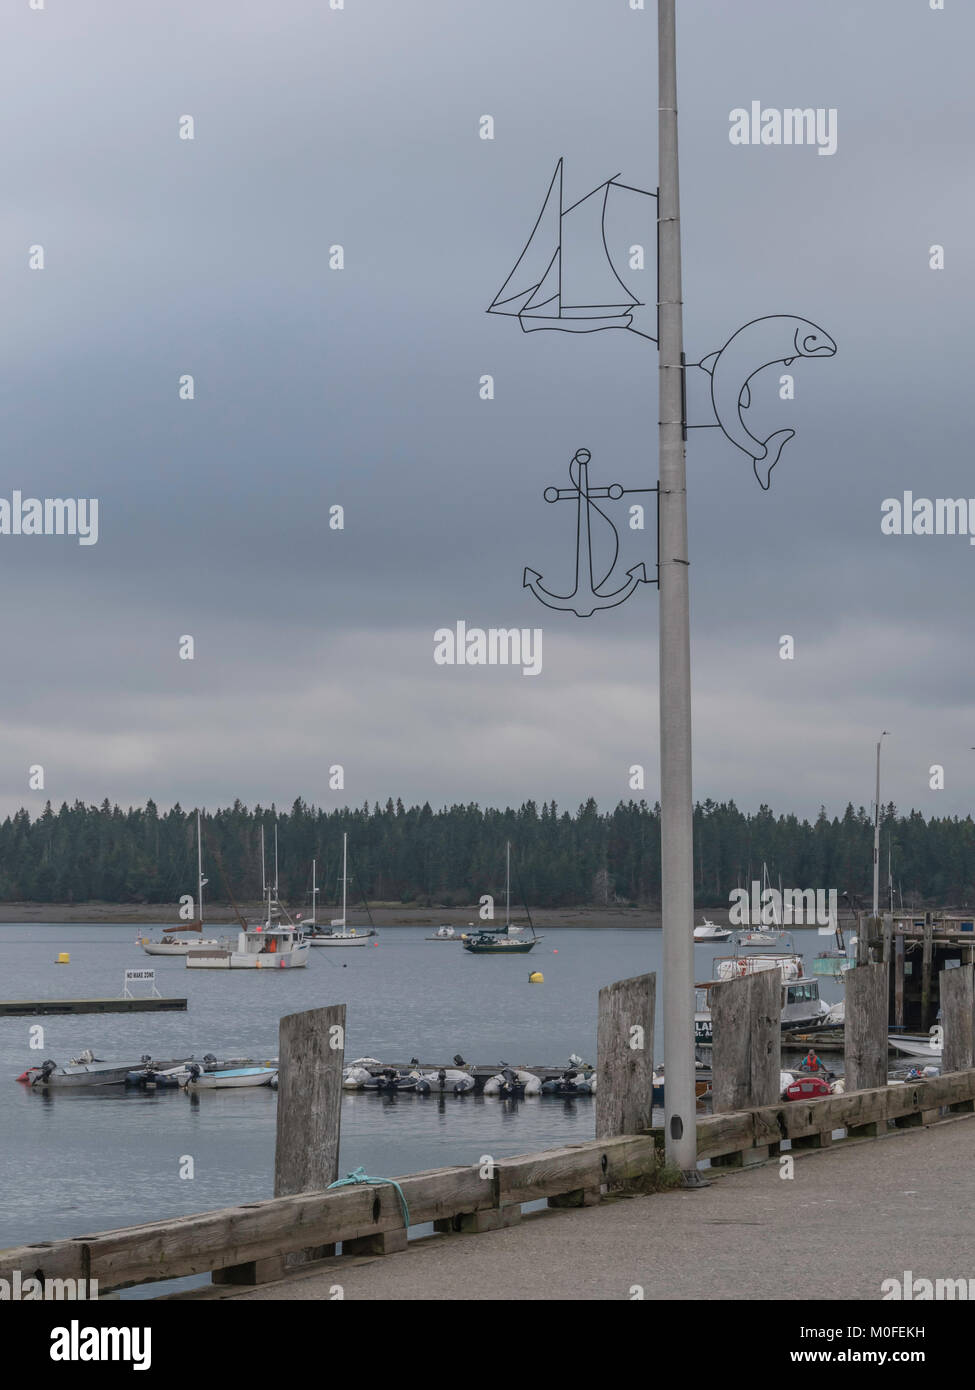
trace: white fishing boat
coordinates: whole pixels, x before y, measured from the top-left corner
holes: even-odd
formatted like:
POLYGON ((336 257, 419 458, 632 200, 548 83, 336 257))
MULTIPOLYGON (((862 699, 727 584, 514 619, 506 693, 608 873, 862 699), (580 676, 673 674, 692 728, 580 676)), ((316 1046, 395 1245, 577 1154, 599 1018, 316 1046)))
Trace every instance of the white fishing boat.
POLYGON ((190 950, 226 946, 226 940, 220 938, 202 939, 203 921, 203 888, 208 882, 202 870, 201 812, 197 811, 198 889, 196 905, 197 915, 194 921, 185 925, 168 928, 159 941, 144 937, 139 938, 139 943, 145 953, 151 956, 185 956, 190 950), (200 934, 200 939, 185 941, 178 938, 176 933, 189 932, 200 934))
POLYGON ((239 933, 236 948, 207 948, 190 951, 184 959, 188 969, 286 969, 306 966, 309 948, 300 929, 294 925, 274 926, 263 924, 255 927, 247 927, 239 933))
POLYGON ((205 1071, 197 1064, 191 1064, 183 1087, 188 1090, 206 1090, 262 1086, 271 1085, 277 1074, 277 1068, 269 1066, 252 1066, 221 1070, 205 1071))
POLYGON ((462 940, 462 936, 455 932, 454 926, 448 925, 441 925, 434 934, 423 938, 428 941, 438 942, 447 941, 454 941, 458 942, 462 940))
POLYGON ((329 931, 317 926, 307 934, 307 943, 312 946, 321 947, 356 947, 370 945, 370 939, 377 935, 374 929, 361 930, 347 927, 347 834, 343 833, 342 900, 342 917, 331 921, 329 931))
MULTIPOLYGON (((721 962, 715 962, 716 979, 695 986, 695 1003, 694 1024, 695 1046, 711 1046, 713 1041, 710 1002, 710 991, 718 984, 742 974, 753 974, 765 970, 779 968, 781 976, 781 1028, 789 1031, 809 1029, 824 1026, 831 1009, 820 997, 818 978, 802 976, 800 959, 799 975, 791 974, 794 958, 781 962, 765 957, 767 964, 725 975, 719 973, 721 962)), ((738 957, 737 961, 746 960, 750 963, 758 958, 738 957)))
POLYGON ((693 934, 694 942, 723 941, 730 939, 733 933, 730 929, 722 927, 705 918, 704 923, 694 928, 693 934))

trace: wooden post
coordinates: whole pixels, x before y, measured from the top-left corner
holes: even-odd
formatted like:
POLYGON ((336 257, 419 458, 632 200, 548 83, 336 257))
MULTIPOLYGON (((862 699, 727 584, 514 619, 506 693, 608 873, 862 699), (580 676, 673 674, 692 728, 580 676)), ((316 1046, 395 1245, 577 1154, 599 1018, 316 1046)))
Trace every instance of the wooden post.
POLYGON ((883 964, 889 964, 891 957, 891 953, 893 926, 893 922, 889 915, 884 914, 882 918, 883 956, 883 964))
POLYGON ((596 1137, 603 1138, 642 1133, 651 1126, 654 1027, 655 1015, 655 973, 616 982, 600 989, 598 999, 596 1120, 596 1137))
POLYGON ((966 964, 954 969, 941 971, 939 976, 943 1034, 942 1072, 946 1073, 967 1070, 975 1066, 975 967, 966 964))
MULTIPOLYGON (((888 969, 882 962, 855 966, 844 975, 846 993, 844 1041, 846 1092, 886 1086, 888 1070, 888 969)), ((851 1128, 848 1133, 878 1133, 876 1122, 851 1128)))
POLYGON ((904 995, 905 973, 905 939, 903 931, 896 933, 895 937, 894 972, 894 1024, 903 1029, 904 1023, 904 995))
POLYGON ((922 966, 921 1003, 921 1026, 922 1032, 930 1027, 933 935, 933 927, 927 915, 923 932, 922 966))
MULTIPOLYGON (((279 1058, 274 1197, 324 1190, 338 1177, 338 1163, 346 1009, 344 1003, 282 1017, 279 1027, 279 1058)), ((334 1245, 326 1245, 280 1257, 271 1257, 213 1272, 214 1283, 263 1283, 283 1277, 287 1267, 336 1254, 334 1245)))
MULTIPOLYGON (((780 1096, 782 975, 777 968, 757 972, 717 984, 711 991, 713 1090, 713 1109, 715 1113, 777 1104, 780 1096)), ((762 1146, 745 1154, 732 1156, 745 1164, 763 1161, 769 1157, 769 1146, 762 1146)))

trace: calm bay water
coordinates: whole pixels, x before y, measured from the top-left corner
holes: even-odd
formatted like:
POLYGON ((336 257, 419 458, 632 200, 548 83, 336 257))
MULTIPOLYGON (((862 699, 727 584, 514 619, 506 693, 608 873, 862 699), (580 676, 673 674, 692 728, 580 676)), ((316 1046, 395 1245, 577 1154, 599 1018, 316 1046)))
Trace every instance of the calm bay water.
MULTIPOLYGON (((279 1019, 285 1014, 333 1003, 348 1005, 346 1058, 367 1055, 395 1062, 445 1062, 459 1051, 467 1061, 565 1065, 573 1052, 594 1063, 598 989, 613 981, 655 969, 662 988, 660 930, 550 929, 529 956, 501 959, 470 956, 460 945, 427 943, 430 927, 386 929, 376 945, 354 950, 314 949, 306 970, 189 972, 181 958, 147 957, 135 943, 135 925, 0 925, 0 997, 9 998, 114 996, 122 992, 124 969, 154 967, 160 994, 188 997, 187 1013, 0 1019, 0 1247, 86 1233, 273 1196, 276 1094, 266 1088, 191 1096, 179 1090, 148 1094, 117 1089, 44 1095, 14 1082, 23 1069, 49 1057, 63 1064, 87 1047, 106 1061, 189 1055, 276 1057, 279 1019), (42 1024, 43 1048, 30 1050, 30 1026, 42 1024), (186 1155, 193 1159, 193 1180, 179 1177, 186 1155), (543 971, 544 985, 528 984, 531 970, 543 971), (70 965, 54 964, 60 951, 70 952, 70 965)), ((348 1093, 343 1099, 340 1168, 390 1176, 442 1165, 475 1163, 485 1153, 501 1157, 593 1137, 595 1104, 587 1099, 538 1098, 517 1103, 488 1098, 431 1098, 348 1093)), ((728 950, 719 944, 694 947, 697 979, 710 978, 712 957, 728 950)), ((800 947, 809 958, 817 949, 816 935, 802 933, 800 947)), ((842 986, 823 980, 823 998, 840 999, 842 986)), ((655 1057, 662 1056, 658 1010, 655 1057)))

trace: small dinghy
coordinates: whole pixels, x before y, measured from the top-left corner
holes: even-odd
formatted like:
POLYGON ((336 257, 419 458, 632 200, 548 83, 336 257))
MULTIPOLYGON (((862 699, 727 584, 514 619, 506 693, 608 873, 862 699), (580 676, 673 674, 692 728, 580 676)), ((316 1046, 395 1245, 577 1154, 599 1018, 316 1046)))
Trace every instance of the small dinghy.
POLYGON ((596 1075, 594 1071, 581 1072, 571 1068, 557 1077, 549 1078, 542 1083, 542 1094, 566 1097, 591 1096, 595 1094, 596 1086, 596 1075))
POLYGON ((269 1066, 253 1066, 209 1071, 204 1071, 200 1063, 193 1063, 189 1065, 187 1078, 183 1085, 186 1090, 195 1090, 252 1087, 269 1085, 277 1075, 277 1069, 269 1066))
POLYGON ((467 1072, 456 1069, 441 1068, 427 1073, 411 1073, 415 1079, 415 1090, 419 1095, 442 1094, 465 1094, 475 1089, 475 1079, 467 1072))
POLYGON ((364 1083, 360 1089, 389 1093, 412 1091, 416 1089, 416 1076, 401 1072, 395 1068, 386 1066, 377 1073, 371 1073, 369 1080, 364 1083))
POLYGON ((502 1070, 487 1080, 483 1088, 483 1094, 487 1096, 497 1095, 506 1098, 522 1098, 541 1094, 542 1083, 539 1077, 524 1069, 514 1069, 502 1063, 502 1070))

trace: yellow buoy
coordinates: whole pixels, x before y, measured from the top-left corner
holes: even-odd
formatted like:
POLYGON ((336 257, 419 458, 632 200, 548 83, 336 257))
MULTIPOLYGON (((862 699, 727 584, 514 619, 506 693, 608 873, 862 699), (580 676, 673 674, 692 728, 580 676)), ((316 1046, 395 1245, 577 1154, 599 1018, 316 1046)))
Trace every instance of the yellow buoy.
POLYGON ((541 971, 535 971, 530 974, 529 979, 529 983, 544 983, 544 977, 541 971))
POLYGON ((55 964, 70 964, 70 955, 66 952, 62 952, 58 954, 55 964))

